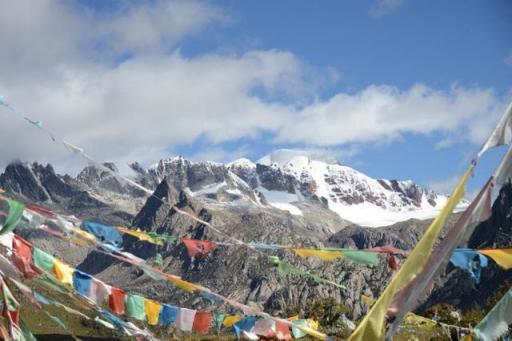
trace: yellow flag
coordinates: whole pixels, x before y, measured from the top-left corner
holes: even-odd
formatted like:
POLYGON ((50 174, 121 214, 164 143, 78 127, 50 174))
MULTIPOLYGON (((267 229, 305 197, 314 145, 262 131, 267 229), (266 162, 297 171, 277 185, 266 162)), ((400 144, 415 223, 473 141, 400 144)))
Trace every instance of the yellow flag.
POLYGON ((56 258, 54 258, 53 271, 58 281, 64 284, 73 285, 73 273, 75 269, 72 268, 72 267, 56 258))
POLYGON ((413 313, 409 313, 405 318, 406 323, 415 325, 422 324, 426 325, 428 327, 435 327, 438 323, 430 319, 417 315, 413 313))
POLYGON ((505 269, 511 269, 512 267, 512 248, 508 248, 510 249, 487 249, 477 250, 478 252, 487 256, 491 258, 501 267, 505 269))
POLYGON ((301 327, 300 330, 309 335, 321 340, 327 340, 327 335, 316 330, 306 327, 301 327))
POLYGON ((170 278, 170 281, 175 285, 184 290, 188 292, 193 292, 196 290, 200 290, 202 287, 199 286, 189 282, 185 281, 181 279, 175 278, 170 278))
POLYGON ((367 296, 365 295, 361 295, 361 300, 366 304, 369 306, 371 306, 375 303, 375 299, 367 296))
POLYGON ((162 306, 159 302, 149 299, 145 298, 144 301, 144 305, 145 313, 147 317, 148 324, 153 325, 157 325, 159 320, 159 316, 162 306))
POLYGON ((78 228, 73 228, 73 232, 77 235, 78 235, 84 239, 85 239, 92 242, 96 242, 96 237, 90 233, 86 231, 82 230, 78 228))
POLYGON ((307 322, 310 328, 311 329, 316 331, 317 329, 318 331, 319 325, 318 321, 311 319, 307 319, 307 322))
POLYGON ((341 251, 327 250, 321 250, 309 248, 293 248, 292 250, 298 255, 304 258, 309 257, 317 257, 322 260, 325 261, 332 261, 338 258, 344 257, 341 251))
POLYGON ((159 245, 163 245, 163 242, 161 241, 156 240, 150 236, 146 234, 146 233, 139 230, 135 230, 120 226, 116 228, 123 233, 131 235, 141 240, 147 241, 154 244, 159 245))
POLYGON ((241 318, 240 316, 232 315, 228 315, 230 316, 226 316, 223 322, 223 325, 228 328, 230 327, 237 322, 241 320, 241 318))
POLYGON ((438 237, 447 219, 457 204, 464 196, 466 184, 474 166, 472 164, 465 173, 454 191, 441 211, 434 220, 418 243, 384 291, 350 337, 349 340, 353 341, 380 340, 384 339, 386 312, 392 301, 394 296, 401 288, 412 280, 422 269, 425 264, 438 237))

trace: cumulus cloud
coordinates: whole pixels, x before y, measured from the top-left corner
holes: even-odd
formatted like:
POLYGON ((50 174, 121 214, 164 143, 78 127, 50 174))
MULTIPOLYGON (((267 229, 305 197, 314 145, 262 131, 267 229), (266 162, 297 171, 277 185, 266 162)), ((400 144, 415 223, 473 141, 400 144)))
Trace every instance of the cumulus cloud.
POLYGON ((391 13, 403 4, 404 0, 377 0, 370 8, 368 12, 371 17, 377 18, 382 17, 391 13))
POLYGON ((308 143, 318 145, 332 145, 353 142, 371 142, 394 139, 406 133, 429 134, 433 132, 441 132, 458 139, 464 138, 476 143, 481 142, 493 126, 504 109, 504 104, 490 89, 466 88, 455 85, 448 91, 438 91, 418 83, 405 91, 392 86, 371 86, 354 94, 339 93, 326 101, 319 101, 297 112, 292 122, 279 130, 278 140, 308 143), (462 131, 464 135, 458 137, 456 133, 462 131))
MULTIPOLYGON (((264 134, 277 143, 309 145, 311 149, 333 150, 343 157, 355 151, 349 144, 395 139, 406 133, 427 134, 440 131, 447 139, 464 139, 480 143, 495 122, 504 106, 503 101, 488 89, 454 86, 446 91, 439 91, 420 84, 404 90, 389 86, 370 86, 355 93, 339 93, 325 100, 316 100, 322 81, 335 79, 338 73, 309 66, 290 52, 278 50, 252 50, 239 54, 204 53, 193 57, 186 57, 179 51, 179 42, 213 23, 230 21, 225 12, 209 3, 194 1, 151 1, 116 9, 106 17, 99 15, 92 9, 60 1, 42 0, 35 2, 12 0, 10 12, 0 12, 0 37, 3 43, 0 59, 0 95, 33 118, 41 121, 59 137, 82 147, 99 160, 111 160, 123 164, 135 160, 147 164, 167 155, 176 147, 192 143, 201 137, 215 146, 199 156, 224 161, 229 159, 220 144, 244 138, 256 141, 264 134)), ((0 143, 0 167, 16 158, 57 163, 68 169, 75 161, 66 150, 36 129, 32 129, 20 118, 0 109, 0 134, 4 143, 0 143)), ((232 159, 245 153, 245 148, 239 148, 232 159)))

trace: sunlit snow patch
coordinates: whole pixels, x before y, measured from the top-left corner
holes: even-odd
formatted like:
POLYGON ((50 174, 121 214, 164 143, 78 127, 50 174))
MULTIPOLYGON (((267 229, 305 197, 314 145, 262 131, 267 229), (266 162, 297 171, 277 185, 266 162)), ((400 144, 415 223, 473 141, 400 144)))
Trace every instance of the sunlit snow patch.
POLYGON ((284 210, 289 212, 293 215, 298 215, 302 216, 303 212, 299 208, 292 204, 293 202, 297 202, 300 200, 297 194, 290 193, 281 191, 274 191, 268 190, 262 187, 258 187, 257 190, 263 194, 267 200, 270 205, 279 209, 284 210))

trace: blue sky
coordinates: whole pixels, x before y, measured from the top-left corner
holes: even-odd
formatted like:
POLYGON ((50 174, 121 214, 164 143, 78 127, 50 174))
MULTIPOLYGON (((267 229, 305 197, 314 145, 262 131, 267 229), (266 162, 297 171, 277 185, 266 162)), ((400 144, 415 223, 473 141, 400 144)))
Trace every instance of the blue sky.
MULTIPOLYGON (((0 57, 0 94, 22 110, 41 120, 61 137, 83 147, 100 160, 113 160, 121 165, 137 159, 148 165, 165 156, 182 154, 193 159, 211 159, 224 162, 240 157, 256 160, 276 148, 294 148, 331 154, 342 162, 377 178, 410 179, 443 192, 449 191, 512 98, 512 20, 512 3, 508 1, 413 1, 407 0, 317 1, 150 1, 144 2, 84 1, 73 3, 43 0, 34 6, 24 1, 12 1, 10 14, 0 14, 0 35, 7 53, 0 57), (23 14, 29 7, 33 15, 30 22, 23 14)), ((23 137, 13 133, 30 129, 16 121, 0 126, 0 133, 17 142, 15 147, 0 147, 0 167, 16 158, 51 162, 65 170, 73 171, 83 165, 33 131, 23 137)), ((469 190, 474 191, 491 172, 503 152, 503 148, 484 156, 469 190)))

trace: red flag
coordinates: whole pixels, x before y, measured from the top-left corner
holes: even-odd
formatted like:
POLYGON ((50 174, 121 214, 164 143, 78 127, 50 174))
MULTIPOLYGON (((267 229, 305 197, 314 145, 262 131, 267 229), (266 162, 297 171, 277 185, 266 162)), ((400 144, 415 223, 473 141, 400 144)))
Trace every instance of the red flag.
POLYGON ((280 340, 288 340, 292 339, 292 337, 290 331, 290 327, 288 324, 278 321, 276 321, 276 332, 275 334, 277 339, 280 340))
POLYGON ((212 316, 210 312, 201 312, 197 311, 195 315, 193 325, 193 329, 197 332, 201 334, 207 334, 209 331, 210 327, 212 323, 212 316))
POLYGON ((19 309, 14 311, 9 311, 5 305, 4 308, 2 312, 2 316, 8 320, 13 324, 18 326, 19 324, 20 311, 19 309))
POLYGON ((396 258, 392 255, 390 255, 388 259, 388 266, 393 270, 397 271, 399 268, 398 262, 397 262, 396 258))
POLYGON ((188 251, 189 257, 193 257, 197 254, 201 255, 202 256, 206 255, 207 253, 215 249, 218 246, 214 243, 209 241, 194 240, 188 239, 183 239, 183 243, 184 243, 188 251))
POLYGON ((50 217, 54 217, 56 214, 50 210, 37 206, 33 204, 27 204, 26 207, 29 210, 45 216, 50 217))
POLYGON ((32 245, 28 242, 19 236, 15 235, 13 239, 13 253, 11 257, 12 262, 15 264, 19 271, 23 273, 26 278, 31 278, 37 275, 41 274, 34 265, 32 261, 32 245))
POLYGON ((389 245, 384 245, 386 246, 380 246, 367 249, 364 251, 369 251, 381 253, 394 254, 406 255, 406 252, 393 246, 389 245))
POLYGON ((115 287, 111 287, 111 292, 109 296, 109 308, 115 313, 119 315, 123 315, 125 312, 125 292, 121 289, 115 287))

